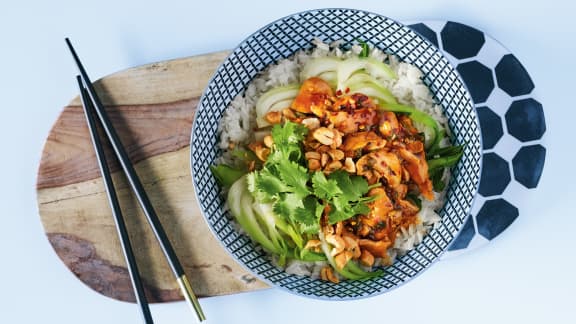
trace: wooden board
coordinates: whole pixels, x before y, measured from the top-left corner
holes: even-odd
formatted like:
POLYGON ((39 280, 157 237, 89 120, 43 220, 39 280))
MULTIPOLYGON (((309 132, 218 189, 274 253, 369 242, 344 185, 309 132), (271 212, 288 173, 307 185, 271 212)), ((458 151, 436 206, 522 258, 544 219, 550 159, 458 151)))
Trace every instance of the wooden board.
MULTIPOLYGON (((95 82, 95 86, 143 183, 148 194, 197 294, 201 296, 214 296, 266 288, 268 286, 255 278, 234 261, 212 235, 198 208, 191 179, 189 160, 189 144, 194 113, 200 96, 211 75, 229 52, 219 52, 210 54, 151 64, 116 73, 95 82)), ((118 300, 135 301, 127 269, 80 103, 77 96, 63 110, 50 132, 43 150, 37 178, 37 196, 40 216, 49 241, 63 262, 86 285, 104 295, 118 300)), ((165 302, 183 299, 160 249, 118 165, 113 158, 109 158, 114 180, 149 300, 153 302, 165 302)))

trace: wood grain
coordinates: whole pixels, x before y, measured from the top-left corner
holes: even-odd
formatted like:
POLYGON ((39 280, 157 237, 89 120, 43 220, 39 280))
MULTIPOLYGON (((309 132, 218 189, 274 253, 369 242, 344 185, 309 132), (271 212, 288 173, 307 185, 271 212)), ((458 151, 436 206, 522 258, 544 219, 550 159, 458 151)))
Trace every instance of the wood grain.
MULTIPOLYGON (((144 186, 176 251, 198 296, 212 296, 266 288, 267 285, 253 277, 234 261, 212 235, 198 208, 190 175, 189 156, 189 143, 194 112, 200 96, 212 73, 228 53, 220 52, 152 64, 123 71, 97 81, 95 85, 144 186)), ((89 287, 108 297, 126 301, 135 301, 123 256, 84 118, 78 99, 74 98, 64 109, 51 130, 43 150, 37 176, 37 196, 40 216, 49 241, 61 259, 74 274, 89 287)), ((148 296, 153 303, 180 300, 182 296, 159 247, 124 177, 114 159, 110 159, 113 177, 148 296)))
MULTIPOLYGON (((146 158, 167 152, 171 152, 189 145, 190 139, 190 133, 194 111, 199 98, 194 98, 175 102, 137 105, 109 105, 106 109, 132 162, 136 163, 146 158)), ((72 105, 65 107, 49 135, 44 150, 38 174, 37 188, 40 189, 80 182, 98 177, 100 173, 82 108, 81 106, 72 105)), ((115 171, 119 170, 119 165, 115 159, 111 157, 111 170, 115 171)), ((109 149, 107 156, 112 156, 109 149)))

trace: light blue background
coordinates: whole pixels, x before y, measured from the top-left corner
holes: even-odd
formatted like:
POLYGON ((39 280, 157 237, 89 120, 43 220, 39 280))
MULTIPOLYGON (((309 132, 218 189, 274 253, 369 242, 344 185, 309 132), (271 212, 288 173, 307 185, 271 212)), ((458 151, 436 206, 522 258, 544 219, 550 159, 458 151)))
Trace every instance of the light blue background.
MULTIPOLYGON (((574 304, 576 258, 574 229, 576 225, 574 156, 575 82, 576 25, 569 1, 460 1, 456 0, 348 1, 188 1, 4 1, 0 5, 0 64, 1 142, 0 169, 2 173, 0 192, 1 221, 0 226, 0 323, 140 323, 136 305, 105 298, 83 285, 60 261, 47 241, 38 215, 35 192, 36 173, 45 138, 62 108, 77 92, 74 76, 77 72, 62 39, 70 36, 94 80, 120 70, 147 63, 229 49, 260 27, 283 16, 307 9, 327 7, 352 7, 376 12, 401 21, 454 20, 481 29, 501 42, 513 52, 531 74, 546 114, 546 164, 539 187, 527 194, 519 219, 501 236, 487 246, 468 254, 439 262, 419 277, 401 288, 374 298, 345 302, 318 301, 295 296, 273 289, 235 295, 200 299, 209 323, 422 323, 575 323, 574 304)), ((195 317, 184 302, 151 306, 156 323, 195 323, 195 317)))

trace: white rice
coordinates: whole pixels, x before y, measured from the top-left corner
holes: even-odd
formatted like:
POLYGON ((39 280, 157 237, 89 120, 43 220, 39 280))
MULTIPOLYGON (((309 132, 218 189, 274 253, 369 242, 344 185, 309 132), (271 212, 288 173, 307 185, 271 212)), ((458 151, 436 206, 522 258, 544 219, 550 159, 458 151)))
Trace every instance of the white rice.
MULTIPOLYGON (((342 51, 339 46, 342 42, 325 43, 318 39, 312 41, 316 48, 310 50, 301 50, 291 57, 269 66, 256 77, 247 87, 244 93, 237 95, 224 112, 219 127, 219 147, 223 153, 215 163, 236 164, 235 160, 231 153, 231 144, 243 146, 255 140, 256 120, 255 105, 261 95, 272 88, 291 84, 302 83, 300 72, 307 61, 313 58, 333 56, 343 58, 357 56, 363 48, 355 44, 349 51, 342 51)), ((427 113, 437 120, 440 125, 448 131, 446 118, 443 114, 440 106, 436 104, 428 87, 422 80, 423 74, 420 69, 413 65, 399 61, 397 57, 385 53, 378 49, 374 48, 370 51, 369 56, 388 63, 399 78, 393 81, 379 79, 387 87, 401 104, 413 106, 427 113)), ((393 247, 389 249, 389 261, 377 260, 386 263, 393 262, 396 256, 403 255, 421 242, 429 230, 440 221, 440 216, 435 212, 444 205, 445 192, 436 193, 433 202, 422 198, 422 208, 419 214, 420 223, 411 225, 408 229, 404 229, 398 234, 393 247)), ((311 262, 289 261, 285 269, 289 273, 318 277, 320 269, 327 263, 323 262, 311 262)), ((446 182, 450 173, 446 171, 443 177, 446 182)), ((446 137, 441 145, 449 144, 446 137)))

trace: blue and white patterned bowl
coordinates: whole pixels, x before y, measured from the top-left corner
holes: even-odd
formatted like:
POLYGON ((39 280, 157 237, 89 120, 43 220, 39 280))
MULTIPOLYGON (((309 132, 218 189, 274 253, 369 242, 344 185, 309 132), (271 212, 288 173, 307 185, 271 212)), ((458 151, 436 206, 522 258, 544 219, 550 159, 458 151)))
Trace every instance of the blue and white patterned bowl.
POLYGON ((351 9, 322 9, 293 14, 269 24, 247 38, 231 53, 216 71, 201 98, 195 115, 191 144, 191 166, 197 201, 203 214, 213 233, 233 258, 259 278, 272 286, 283 288, 296 294, 317 298, 337 300, 362 298, 380 294, 403 284, 427 269, 448 248, 463 226, 468 215, 479 183, 481 164, 481 139, 478 121, 471 97, 456 70, 434 45, 407 27, 395 21, 377 14, 351 9), (345 281, 337 284, 286 273, 273 265, 261 251, 245 236, 236 231, 224 206, 225 202, 219 193, 220 189, 209 168, 219 153, 217 147, 217 129, 223 112, 236 95, 241 94, 254 77, 267 66, 292 55, 298 50, 311 47, 311 41, 315 36, 326 42, 341 40, 351 43, 360 39, 419 67, 424 73, 424 80, 445 112, 456 144, 466 144, 462 159, 452 170, 453 177, 447 192, 447 202, 440 212, 442 220, 424 239, 416 248, 400 258, 380 277, 364 281, 345 281))

